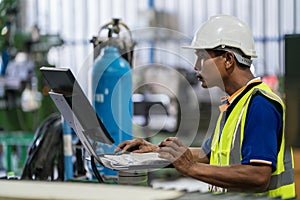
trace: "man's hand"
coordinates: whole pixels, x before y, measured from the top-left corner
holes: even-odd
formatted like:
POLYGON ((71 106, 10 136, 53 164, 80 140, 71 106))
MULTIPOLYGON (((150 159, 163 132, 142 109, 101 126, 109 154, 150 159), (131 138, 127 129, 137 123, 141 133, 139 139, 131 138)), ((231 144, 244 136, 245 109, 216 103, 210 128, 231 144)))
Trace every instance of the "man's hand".
POLYGON ((135 138, 137 139, 129 140, 125 141, 121 143, 116 147, 115 152, 120 152, 120 151, 124 153, 125 152, 129 151, 130 152, 139 153, 154 152, 158 150, 158 147, 151 143, 146 141, 146 140, 139 138, 135 138))
POLYGON ((169 137, 159 144, 159 148, 158 153, 159 151, 159 157, 164 158, 172 162, 174 167, 180 172, 184 174, 186 174, 190 167, 196 163, 191 151, 187 148, 185 144, 177 138, 175 137, 169 137))

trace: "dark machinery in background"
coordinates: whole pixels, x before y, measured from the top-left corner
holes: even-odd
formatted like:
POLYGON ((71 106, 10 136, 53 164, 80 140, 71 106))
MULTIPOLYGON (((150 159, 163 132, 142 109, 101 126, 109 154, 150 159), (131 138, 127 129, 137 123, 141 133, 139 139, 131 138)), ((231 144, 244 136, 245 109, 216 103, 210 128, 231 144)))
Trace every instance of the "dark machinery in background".
POLYGON ((0 22, 1 33, 0 40, 0 49, 2 57, 1 69, 0 86, 0 128, 6 131, 35 131, 38 126, 48 115, 54 111, 54 106, 52 110, 49 107, 51 100, 47 96, 43 96, 37 91, 43 91, 43 84, 41 76, 37 68, 42 65, 49 65, 47 61, 47 54, 51 47, 55 46, 59 46, 63 44, 63 42, 58 35, 41 35, 37 26, 32 27, 31 32, 26 32, 22 29, 22 25, 19 19, 22 17, 20 13, 20 2, 16 0, 3 0, 0 4, 0 13, 1 11, 0 22))
POLYGON ((299 123, 300 119, 300 84, 299 80, 300 74, 299 60, 300 44, 300 34, 295 35, 286 35, 285 38, 285 89, 286 111, 286 132, 287 144, 296 147, 300 148, 300 127, 299 123))
POLYGON ((23 14, 21 5, 22 1, 18 0, 2 0, 0 4, 0 50, 1 54, 0 81, 0 156, 6 156, 6 166, 2 166, 3 163, 0 164, 0 170, 15 171, 23 167, 19 160, 25 161, 26 156, 25 149, 29 144, 23 141, 24 138, 33 138, 34 133, 42 121, 51 114, 56 111, 56 109, 47 93, 42 77, 38 69, 43 65, 49 65, 47 61, 47 54, 52 47, 62 45, 63 41, 59 35, 40 35, 39 27, 33 26, 30 31, 25 31, 25 26, 22 21, 23 14), (15 159, 19 166, 13 166, 13 160, 10 158, 17 154, 18 159, 15 159), (20 159, 20 154, 25 158, 20 159))
POLYGON ((53 180, 64 181, 64 171, 63 148, 63 141, 61 118, 59 113, 53 113, 45 119, 36 131, 35 136, 33 142, 28 151, 28 157, 24 166, 23 173, 22 171, 21 179, 26 180, 48 180, 55 181, 53 180), (54 173, 57 172, 57 175, 54 173))

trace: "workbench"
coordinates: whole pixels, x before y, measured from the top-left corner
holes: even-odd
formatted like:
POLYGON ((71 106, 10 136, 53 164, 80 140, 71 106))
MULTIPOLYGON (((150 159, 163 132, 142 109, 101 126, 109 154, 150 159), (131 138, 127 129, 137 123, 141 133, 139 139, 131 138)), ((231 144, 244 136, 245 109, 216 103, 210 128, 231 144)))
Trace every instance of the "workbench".
MULTIPOLYGON (((232 193, 224 194, 216 194, 196 192, 190 192, 171 190, 154 189, 150 187, 141 186, 137 186, 109 184, 90 183, 58 182, 25 181, 15 180, 0 180, 0 200, 46 200, 50 199, 63 200, 86 200, 84 199, 93 200, 114 200, 118 199, 123 200, 133 200, 137 199, 142 200, 168 200, 172 199, 179 200, 196 200, 200 199, 207 200, 215 199, 230 200, 235 200, 254 199, 254 197, 249 195, 244 195, 232 193)), ((265 200, 270 199, 264 196, 265 197, 258 197, 255 199, 265 200)))

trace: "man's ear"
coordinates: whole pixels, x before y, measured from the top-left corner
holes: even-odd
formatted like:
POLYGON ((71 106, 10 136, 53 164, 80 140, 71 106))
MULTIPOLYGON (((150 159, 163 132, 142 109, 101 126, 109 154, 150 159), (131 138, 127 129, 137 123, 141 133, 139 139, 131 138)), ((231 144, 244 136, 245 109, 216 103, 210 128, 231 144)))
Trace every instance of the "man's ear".
POLYGON ((234 56, 234 54, 230 52, 226 52, 225 55, 225 67, 227 70, 230 69, 233 65, 235 61, 234 56))

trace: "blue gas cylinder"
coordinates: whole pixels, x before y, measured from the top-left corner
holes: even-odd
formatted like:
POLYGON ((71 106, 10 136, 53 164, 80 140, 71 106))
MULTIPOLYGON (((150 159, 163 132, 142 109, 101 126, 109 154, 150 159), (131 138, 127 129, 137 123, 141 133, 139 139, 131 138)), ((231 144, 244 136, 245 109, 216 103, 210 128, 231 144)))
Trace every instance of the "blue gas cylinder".
MULTIPOLYGON (((91 74, 92 80, 91 96, 93 105, 97 114, 112 137, 115 141, 114 145, 111 145, 100 143, 97 149, 97 153, 114 153, 115 146, 123 141, 132 139, 132 74, 129 63, 120 55, 118 50, 116 47, 108 46, 103 48, 101 54, 95 61, 91 74)), ((107 176, 117 176, 117 172, 103 167, 99 172, 107 176)))

